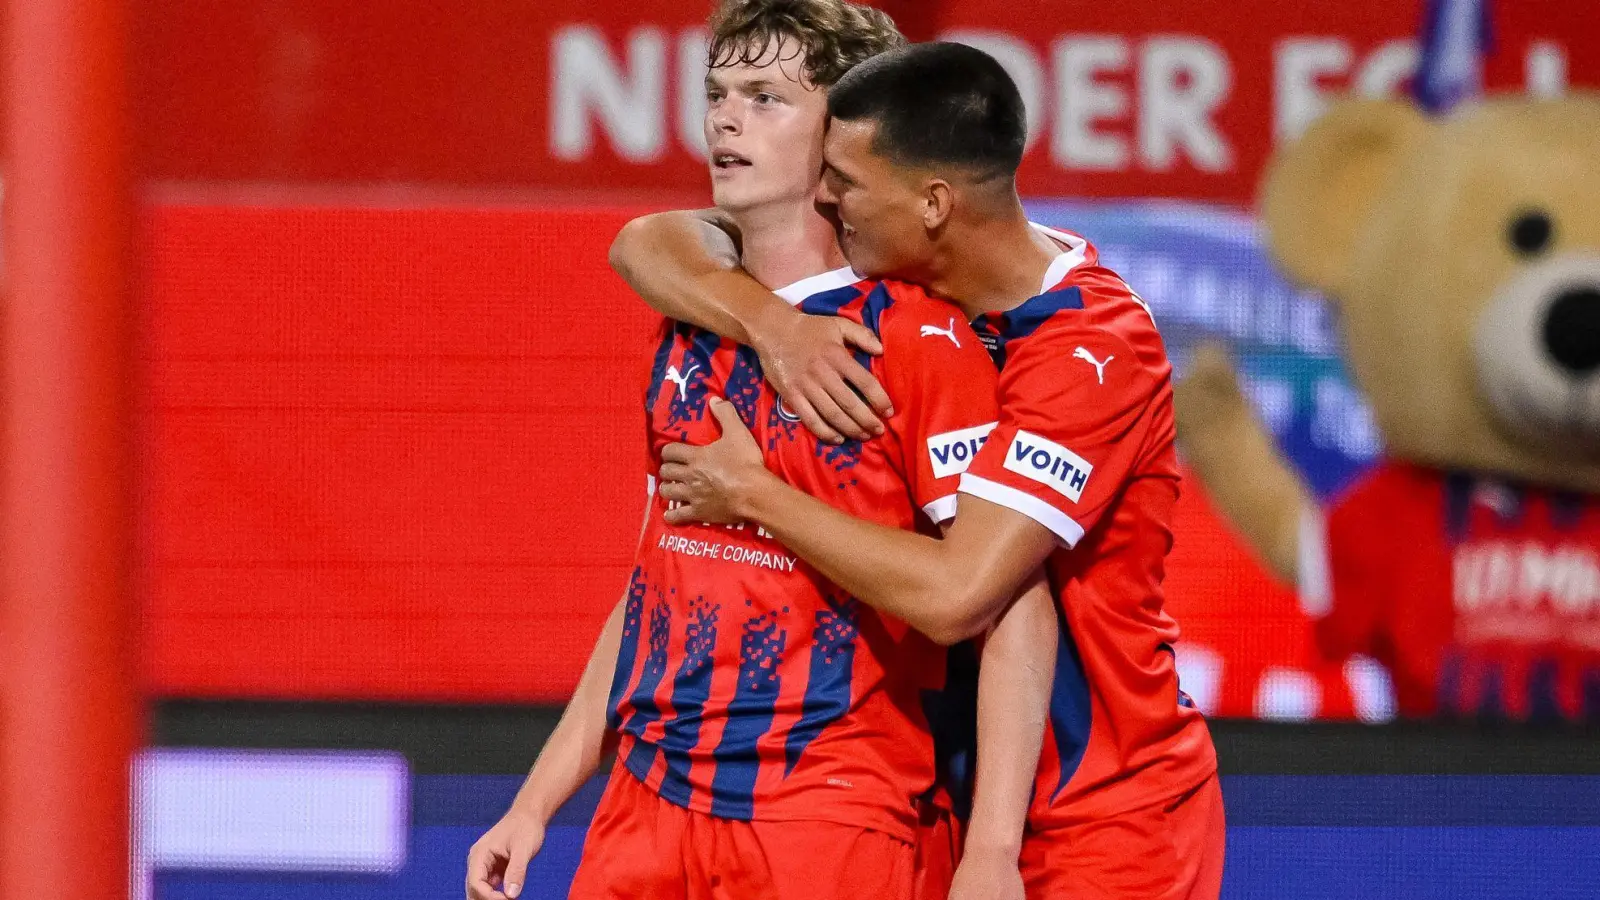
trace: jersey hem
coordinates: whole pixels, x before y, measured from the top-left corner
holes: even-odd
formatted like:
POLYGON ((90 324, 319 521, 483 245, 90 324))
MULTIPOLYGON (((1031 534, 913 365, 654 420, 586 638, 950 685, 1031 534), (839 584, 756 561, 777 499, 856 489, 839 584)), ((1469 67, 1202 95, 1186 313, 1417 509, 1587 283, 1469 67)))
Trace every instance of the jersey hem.
POLYGON ((959 490, 1026 515, 1043 525, 1055 534, 1063 545, 1071 550, 1083 536, 1086 530, 1069 516, 1047 503, 1023 491, 966 472, 962 477, 959 490))
POLYGON ((613 777, 619 772, 638 783, 647 791, 669 805, 700 815, 724 821, 753 822, 820 822, 877 832, 915 845, 917 831, 913 825, 898 822, 891 813, 886 812, 882 818, 872 817, 873 821, 868 822, 858 818, 842 815, 810 814, 791 814, 764 812, 745 818, 718 815, 706 809, 699 808, 692 802, 685 804, 668 797, 652 786, 624 764, 624 753, 620 748, 613 769, 613 777))
POLYGON ((1103 808, 1092 808, 1058 816, 1050 809, 1038 814, 1030 812, 1027 823, 1031 835, 1048 834, 1055 829, 1068 828, 1113 817, 1138 813, 1151 808, 1169 803, 1194 791, 1209 779, 1219 775, 1219 767, 1214 762, 1191 782, 1186 782, 1183 786, 1164 792, 1160 796, 1128 806, 1115 805, 1103 808))
POLYGON ((941 524, 955 516, 957 511, 957 493, 952 493, 929 503, 922 508, 924 512, 934 524, 941 524))

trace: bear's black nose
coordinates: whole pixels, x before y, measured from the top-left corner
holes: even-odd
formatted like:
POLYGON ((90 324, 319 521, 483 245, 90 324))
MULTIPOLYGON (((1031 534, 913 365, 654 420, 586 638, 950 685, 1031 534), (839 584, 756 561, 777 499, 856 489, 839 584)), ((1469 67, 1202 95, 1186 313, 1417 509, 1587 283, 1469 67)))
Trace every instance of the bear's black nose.
POLYGON ((1544 340, 1547 351, 1555 362, 1575 375, 1587 375, 1600 366, 1600 287, 1582 287, 1568 290, 1557 296, 1547 311, 1544 326, 1544 340))

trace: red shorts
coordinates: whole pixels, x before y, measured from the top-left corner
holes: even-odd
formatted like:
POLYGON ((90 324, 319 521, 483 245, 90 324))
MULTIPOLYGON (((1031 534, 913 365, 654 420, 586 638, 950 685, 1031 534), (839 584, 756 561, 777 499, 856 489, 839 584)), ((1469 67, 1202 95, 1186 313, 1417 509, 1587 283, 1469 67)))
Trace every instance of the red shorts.
POLYGON ((1020 864, 1028 900, 1216 900, 1220 895, 1225 843, 1225 817, 1219 780, 1214 774, 1199 786, 1174 800, 1106 819, 1029 833, 1023 844, 1020 864))
POLYGON ((573 900, 855 900, 868 893, 876 900, 914 900, 916 848, 910 843, 874 830, 819 821, 739 821, 693 812, 664 800, 620 766, 615 767, 592 823, 569 896, 573 900))
POLYGON ((961 824, 950 810, 924 802, 918 829, 914 884, 915 900, 947 900, 960 854, 962 838, 961 824))

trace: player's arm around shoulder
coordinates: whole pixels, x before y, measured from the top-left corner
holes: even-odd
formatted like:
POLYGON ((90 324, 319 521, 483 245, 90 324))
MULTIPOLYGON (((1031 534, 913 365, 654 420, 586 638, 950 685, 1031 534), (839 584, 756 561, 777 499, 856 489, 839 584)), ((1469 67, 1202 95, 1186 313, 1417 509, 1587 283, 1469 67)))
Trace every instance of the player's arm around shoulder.
POLYGON ((892 412, 880 384, 854 360, 848 345, 876 354, 880 350, 876 337, 843 319, 803 315, 744 271, 741 265, 740 233, 731 217, 717 209, 656 213, 636 218, 623 227, 610 247, 609 264, 650 307, 669 318, 691 323, 758 350, 768 379, 816 436, 836 444, 848 437, 864 440, 883 432, 879 415, 892 412))

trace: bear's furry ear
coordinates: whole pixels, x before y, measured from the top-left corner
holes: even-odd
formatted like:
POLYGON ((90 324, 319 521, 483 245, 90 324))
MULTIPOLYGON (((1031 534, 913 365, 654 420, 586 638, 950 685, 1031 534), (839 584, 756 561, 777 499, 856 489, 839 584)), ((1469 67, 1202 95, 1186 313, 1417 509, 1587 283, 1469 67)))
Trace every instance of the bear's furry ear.
POLYGON ((1271 252, 1290 277, 1303 284, 1326 291, 1335 289, 1348 263, 1359 228, 1410 146, 1424 135, 1431 123, 1411 103, 1397 100, 1345 100, 1336 104, 1298 139, 1276 151, 1263 180, 1260 206, 1271 252))

